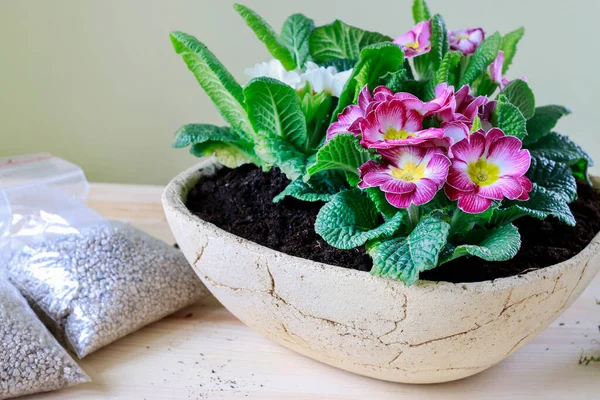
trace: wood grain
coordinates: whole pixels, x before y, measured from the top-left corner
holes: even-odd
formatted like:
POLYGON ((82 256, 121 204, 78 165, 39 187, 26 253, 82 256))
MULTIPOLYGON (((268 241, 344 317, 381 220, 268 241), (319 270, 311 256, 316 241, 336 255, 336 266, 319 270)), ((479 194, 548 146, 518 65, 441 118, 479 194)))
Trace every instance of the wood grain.
MULTIPOLYGON (((434 385, 407 385, 384 382, 351 374, 319 363, 294 353, 266 339, 242 324, 213 298, 169 317, 121 340, 81 360, 81 364, 94 382, 58 392, 29 397, 33 399, 119 399, 123 400, 218 399, 442 399, 593 399, 600 398, 600 362, 584 366, 578 363, 581 354, 600 356, 600 305, 596 305, 596 298, 600 299, 600 275, 573 305, 539 336, 500 364, 482 373, 460 381, 434 385)), ((174 242, 160 205, 161 187, 103 184, 93 184, 88 204, 107 217, 126 221, 169 243, 174 242)))

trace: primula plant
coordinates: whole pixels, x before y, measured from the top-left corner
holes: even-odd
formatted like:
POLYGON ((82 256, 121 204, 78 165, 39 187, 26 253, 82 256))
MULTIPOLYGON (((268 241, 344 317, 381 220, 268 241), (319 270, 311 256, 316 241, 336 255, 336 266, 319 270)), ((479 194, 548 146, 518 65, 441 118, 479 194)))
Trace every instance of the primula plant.
POLYGON ((525 216, 541 219, 551 216, 571 226, 576 222, 567 204, 577 197, 576 179, 586 180, 591 159, 577 144, 553 130, 558 120, 571 112, 567 108, 555 105, 536 107, 534 96, 525 78, 510 80, 506 75, 524 32, 523 27, 504 35, 498 33, 488 34, 481 28, 448 30, 440 14, 432 15, 423 0, 415 0, 412 10, 416 26, 395 38, 350 26, 338 20, 317 28, 312 20, 298 13, 287 18, 279 34, 253 11, 239 4, 234 7, 275 58, 245 71, 251 80, 242 87, 203 43, 184 33, 174 32, 170 35, 174 46, 230 126, 224 128, 203 124, 184 125, 176 134, 174 147, 191 147, 191 152, 198 156, 215 155, 223 165, 233 168, 251 162, 266 170, 277 166, 292 183, 274 199, 276 203, 289 196, 305 201, 324 201, 315 223, 315 231, 332 246, 345 250, 364 246, 373 260, 372 274, 400 280, 409 285, 417 281, 420 273, 461 257, 478 257, 491 262, 512 259, 521 247, 520 234, 512 222, 525 216))

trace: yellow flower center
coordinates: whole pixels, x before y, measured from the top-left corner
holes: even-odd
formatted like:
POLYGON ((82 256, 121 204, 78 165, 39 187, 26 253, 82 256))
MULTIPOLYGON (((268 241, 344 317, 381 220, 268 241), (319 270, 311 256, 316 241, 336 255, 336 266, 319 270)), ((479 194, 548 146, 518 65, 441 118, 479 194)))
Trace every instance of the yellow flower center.
POLYGON ((414 182, 419 180, 423 178, 425 174, 425 165, 418 165, 413 162, 408 161, 404 164, 403 168, 392 167, 392 176, 397 179, 407 182, 414 182))
POLYGON ((394 128, 388 128, 383 136, 385 140, 404 140, 410 137, 414 137, 414 133, 411 133, 403 129, 398 130, 394 128))
POLYGON ((466 35, 458 35, 455 37, 459 40, 467 40, 469 37, 466 35))
POLYGON ((478 161, 469 163, 468 165, 467 172, 472 182, 479 186, 487 186, 492 184, 497 181, 500 175, 500 171, 499 167, 493 164, 489 163, 483 159, 479 159, 478 161))
POLYGON ((415 40, 415 42, 410 42, 406 44, 406 47, 416 50, 419 49, 420 45, 418 40, 415 40))

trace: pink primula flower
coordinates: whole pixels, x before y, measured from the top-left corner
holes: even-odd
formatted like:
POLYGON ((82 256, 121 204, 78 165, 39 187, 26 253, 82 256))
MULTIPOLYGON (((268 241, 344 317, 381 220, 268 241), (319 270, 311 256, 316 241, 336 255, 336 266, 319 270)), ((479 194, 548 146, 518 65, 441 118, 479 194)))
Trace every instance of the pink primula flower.
POLYGON ((415 110, 408 107, 403 100, 392 98, 392 99, 381 103, 376 107, 364 118, 359 123, 362 134, 361 145, 368 148, 387 148, 406 145, 418 145, 430 139, 442 139, 444 135, 443 129, 437 128, 432 128, 423 130, 423 118, 421 114, 415 110))
POLYGON ((356 135, 360 134, 359 122, 366 114, 370 110, 369 105, 373 102, 373 98, 370 93, 367 86, 365 85, 359 94, 358 101, 358 105, 348 105, 337 117, 337 121, 331 124, 328 129, 326 135, 326 141, 341 133, 346 133, 350 132, 356 135))
POLYGON ((482 28, 476 28, 472 29, 467 29, 452 31, 449 32, 449 42, 451 50, 458 50, 467 55, 473 54, 478 46, 481 44, 485 37, 485 33, 482 28))
POLYGON ((401 46, 407 58, 410 58, 424 54, 431 50, 431 44, 430 40, 431 32, 431 21, 424 21, 418 23, 412 30, 396 38, 393 42, 401 46))
POLYGON ((531 181, 523 175, 529 170, 531 158, 528 150, 521 149, 522 142, 515 137, 505 135, 499 128, 493 128, 487 134, 481 130, 470 135, 468 139, 464 139, 452 146, 453 157, 444 191, 450 200, 458 200, 458 207, 465 212, 473 214, 481 213, 489 208, 493 200, 511 199, 528 200, 532 185, 531 181))
POLYGON ((408 208, 411 204, 420 205, 428 203, 443 185, 448 173, 450 162, 441 149, 416 147, 398 147, 379 150, 384 162, 380 163, 370 160, 359 168, 361 180, 358 186, 363 189, 378 186, 383 191, 388 202, 398 208, 408 208))
POLYGON ((489 69, 489 73, 492 80, 493 81, 499 84, 501 90, 510 82, 503 75, 502 71, 504 60, 504 52, 500 49, 496 58, 490 66, 489 69))

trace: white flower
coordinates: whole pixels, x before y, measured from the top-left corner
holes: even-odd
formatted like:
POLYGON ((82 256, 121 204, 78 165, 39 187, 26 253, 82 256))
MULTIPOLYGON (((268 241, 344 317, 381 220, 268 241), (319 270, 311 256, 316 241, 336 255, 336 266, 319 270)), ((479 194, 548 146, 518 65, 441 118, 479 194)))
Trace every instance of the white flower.
POLYGON ((276 79, 290 86, 295 89, 301 84, 302 80, 298 71, 297 70, 287 71, 283 66, 280 61, 276 59, 273 59, 269 61, 257 64, 252 68, 245 69, 244 74, 250 79, 261 77, 267 77, 276 79))
POLYGON ((296 90, 304 88, 307 82, 315 93, 325 92, 337 97, 339 97, 352 72, 352 69, 338 73, 336 68, 332 66, 325 68, 318 65, 312 62, 306 62, 306 72, 298 70, 287 71, 283 66, 280 61, 275 58, 269 61, 257 64, 252 68, 247 68, 244 72, 246 76, 250 79, 258 77, 268 77, 276 79, 288 85, 296 90))
POLYGON ((336 68, 332 66, 326 68, 318 66, 318 65, 312 62, 306 62, 306 72, 300 75, 302 81, 299 87, 299 89, 305 86, 306 82, 308 82, 313 90, 317 93, 323 92, 324 91, 336 97, 339 97, 352 72, 352 69, 338 73, 336 68))

